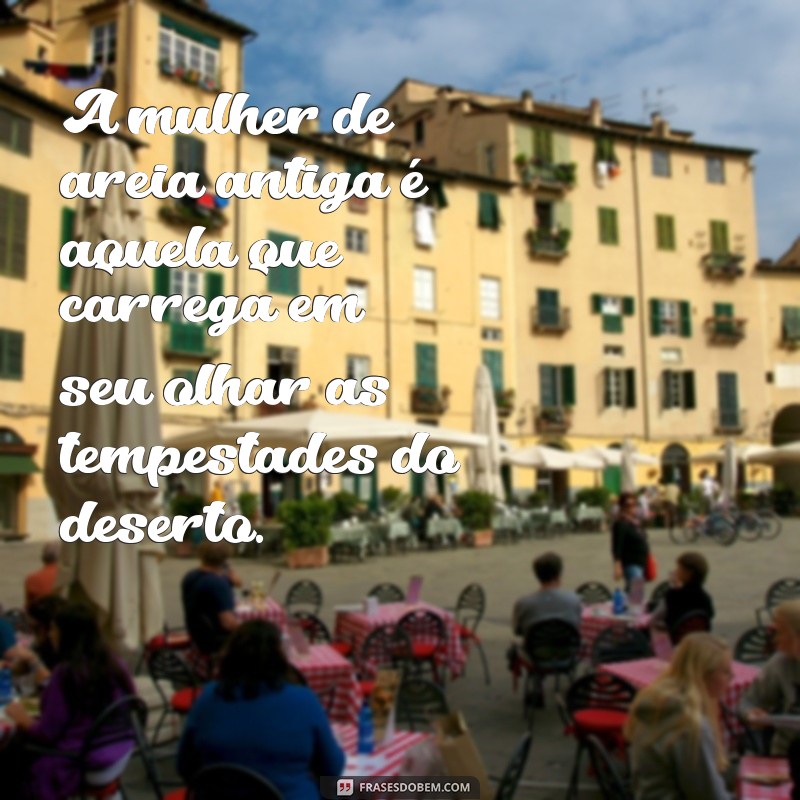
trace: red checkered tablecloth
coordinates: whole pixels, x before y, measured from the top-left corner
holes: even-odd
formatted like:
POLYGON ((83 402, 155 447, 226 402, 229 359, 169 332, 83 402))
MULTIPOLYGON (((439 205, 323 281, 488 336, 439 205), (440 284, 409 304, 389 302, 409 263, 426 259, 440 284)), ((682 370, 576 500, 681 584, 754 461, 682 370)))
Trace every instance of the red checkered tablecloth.
POLYGON ((320 698, 324 706, 329 707, 329 715, 332 720, 349 723, 356 723, 362 700, 360 689, 352 663, 327 644, 310 645, 308 653, 301 654, 295 650, 289 651, 289 660, 305 677, 309 686, 320 698), (330 706, 327 705, 330 691, 333 696, 330 706))
POLYGON ((417 604, 399 603, 388 603, 379 605, 376 613, 369 617, 365 612, 341 611, 336 614, 335 639, 353 642, 355 653, 359 652, 365 638, 374 629, 386 625, 393 626, 407 613, 414 610, 424 610, 431 611, 443 620, 447 638, 445 664, 454 677, 460 674, 466 661, 466 654, 462 646, 458 625, 452 613, 435 606, 422 602, 417 604))
POLYGON ((580 631, 583 657, 588 657, 591 653, 592 647, 597 636, 606 628, 613 625, 622 625, 641 629, 645 629, 649 627, 652 615, 645 612, 634 614, 613 615, 611 602, 585 606, 582 611, 581 627, 580 631))
POLYGON ((397 731, 388 745, 378 744, 372 756, 366 765, 358 763, 355 756, 357 745, 357 726, 336 723, 332 726, 335 735, 348 757, 344 775, 373 775, 396 776, 400 775, 405 755, 411 747, 432 738, 432 734, 419 732, 397 731))
POLYGON ((781 758, 771 758, 748 756, 744 756, 740 762, 739 773, 739 788, 738 795, 741 800, 790 800, 792 784, 788 780, 775 786, 763 785, 747 780, 747 777, 752 775, 789 777, 789 771, 788 760, 781 758))
POLYGON ((243 622, 257 619, 271 622, 279 627, 282 631, 286 629, 286 614, 284 608, 274 599, 270 597, 266 599, 263 603, 258 604, 250 603, 237 605, 235 612, 237 617, 243 622))

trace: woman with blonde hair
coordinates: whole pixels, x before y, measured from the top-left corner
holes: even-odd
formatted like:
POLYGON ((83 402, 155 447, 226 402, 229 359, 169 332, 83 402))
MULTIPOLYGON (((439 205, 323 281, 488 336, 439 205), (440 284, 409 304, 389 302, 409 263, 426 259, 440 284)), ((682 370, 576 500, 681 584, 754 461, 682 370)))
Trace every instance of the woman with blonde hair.
MULTIPOLYGON (((757 728, 761 719, 771 713, 800 715, 800 600, 791 600, 780 604, 773 612, 774 645, 777 652, 765 664, 760 674, 748 689, 741 703, 740 710, 748 723, 757 728)), ((776 730, 771 742, 770 751, 773 756, 785 756, 792 741, 797 737, 797 731, 776 730)))
POLYGON ((722 773, 728 764, 722 740, 719 702, 729 685, 731 674, 731 652, 724 641, 708 633, 694 633, 685 637, 674 653, 670 666, 656 681, 639 693, 631 708, 625 734, 631 745, 630 749, 635 800, 729 800, 722 773))

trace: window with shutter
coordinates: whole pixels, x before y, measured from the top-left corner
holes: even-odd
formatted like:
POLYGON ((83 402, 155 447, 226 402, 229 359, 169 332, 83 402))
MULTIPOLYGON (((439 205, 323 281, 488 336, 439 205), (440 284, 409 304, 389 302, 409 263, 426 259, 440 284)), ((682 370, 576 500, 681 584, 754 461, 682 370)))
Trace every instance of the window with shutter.
POLYGON ((636 408, 636 394, 635 373, 635 369, 631 368, 624 370, 624 408, 629 409, 636 408))
POLYGON ((204 176, 205 174, 205 156, 206 146, 204 141, 200 138, 191 136, 178 134, 175 138, 174 151, 175 167, 175 171, 182 172, 194 172, 204 176))
MULTIPOLYGON (((74 239, 75 210, 70 208, 64 207, 61 211, 61 247, 74 239)), ((66 292, 70 291, 73 273, 76 268, 68 268, 62 265, 59 251, 59 289, 66 292)))
POLYGON ((552 164, 554 159, 553 142, 553 131, 546 129, 540 129, 534 129, 534 158, 540 161, 544 164, 552 164))
POLYGON ((680 332, 680 336, 687 338, 691 337, 692 333, 691 316, 691 304, 687 301, 680 301, 679 306, 680 332))
POLYGON ((726 221, 716 221, 712 220, 710 224, 711 252, 718 255, 726 255, 730 253, 729 248, 728 225, 726 221))
POLYGON ((32 123, 30 119, 19 114, 9 109, 0 107, 0 146, 4 146, 15 152, 26 156, 31 154, 32 123))
POLYGON ((670 155, 669 151, 661 150, 652 150, 652 175, 659 177, 670 177, 671 175, 670 155))
POLYGON ((598 209, 599 239, 600 243, 604 244, 617 245, 619 242, 617 212, 615 208, 600 207, 598 209))
POLYGON ((575 370, 574 366, 570 365, 561 366, 561 396, 564 407, 574 407, 576 403, 576 393, 575 370))
POLYGON ((693 410, 696 408, 695 387, 694 372, 690 370, 682 372, 683 386, 683 408, 686 410, 693 410))
POLYGON ((499 229, 500 225, 500 219, 498 197, 494 192, 479 192, 479 208, 478 221, 479 227, 495 230, 499 229))
POLYGON ((623 318, 621 315, 603 314, 602 321, 602 330, 606 333, 623 333, 623 318))
POLYGON ((717 184, 725 184, 724 162, 722 158, 710 156, 706 158, 706 178, 708 183, 717 184))
POLYGON ((781 333, 783 342, 800 342, 800 307, 782 307, 781 312, 781 333))
POLYGON ((438 388, 437 349, 435 344, 417 343, 415 347, 416 379, 416 383, 418 387, 434 389, 438 388))
POLYGON ((501 392, 504 388, 503 373, 503 355, 502 351, 492 350, 482 350, 482 364, 487 367, 491 377, 493 389, 497 392, 501 392))
POLYGON ((500 319, 501 315, 501 304, 500 279, 489 277, 480 277, 480 301, 481 317, 487 319, 500 319))
POLYGON ((19 278, 24 278, 26 274, 28 222, 28 196, 4 187, 0 187, 0 276, 19 278))
POLYGON ((558 377, 559 369, 557 366, 545 364, 539 364, 539 387, 540 405, 544 408, 554 408, 560 406, 560 397, 558 383, 558 377))
MULTIPOLYGON (((267 277, 267 287, 270 294, 295 296, 300 293, 300 268, 296 267, 281 266, 269 269, 267 277)), ((285 242, 292 242, 295 246, 300 242, 296 237, 273 231, 267 231, 267 238, 274 243, 279 250, 285 242)), ((297 249, 293 248, 293 254, 297 249)))
POLYGON ((719 422, 722 427, 729 428, 733 428, 738 427, 739 421, 738 392, 738 382, 736 373, 718 373, 719 422))
POLYGON ((670 215, 656 215, 656 247, 660 250, 672 251, 676 250, 674 217, 670 215))
POLYGON ((414 282, 414 292, 413 301, 415 310, 426 311, 435 311, 436 307, 435 271, 431 268, 418 266, 414 268, 413 278, 414 282))
POLYGON ((674 407, 673 381, 672 377, 674 373, 670 370, 663 370, 661 377, 661 386, 662 410, 668 410, 674 407))
POLYGON ((0 379, 11 380, 21 380, 23 376, 24 348, 24 333, 0 328, 0 379))
POLYGON ((542 289, 537 289, 537 299, 538 317, 537 321, 539 325, 553 327, 558 325, 560 321, 559 294, 558 290, 542 289))

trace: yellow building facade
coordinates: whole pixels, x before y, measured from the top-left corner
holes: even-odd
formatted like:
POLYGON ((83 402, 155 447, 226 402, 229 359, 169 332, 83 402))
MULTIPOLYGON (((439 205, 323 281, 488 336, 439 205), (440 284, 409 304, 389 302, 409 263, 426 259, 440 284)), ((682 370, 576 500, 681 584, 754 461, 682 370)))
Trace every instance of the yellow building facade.
MULTIPOLYGON (((514 446, 542 442, 572 449, 616 443, 631 435, 642 450, 662 457, 669 473, 689 481, 688 455, 719 445, 728 434, 767 443, 780 410, 799 402, 800 386, 793 386, 797 355, 782 338, 782 310, 797 287, 794 272, 755 265, 757 250, 750 151, 696 143, 657 118, 649 128, 604 120, 597 102, 584 109, 537 104, 529 94, 515 100, 404 80, 385 102, 397 126, 388 138, 338 137, 308 125, 296 136, 135 136, 137 167, 148 173, 157 164, 214 177, 225 171, 269 171, 300 155, 324 171, 382 171, 393 191, 387 199, 352 200, 326 215, 315 200, 232 200, 226 208, 205 209, 149 198, 146 202, 146 236, 161 242, 185 238, 192 224, 207 227, 206 238, 230 240, 244 262, 249 244, 259 239, 337 242, 345 261, 337 269, 213 270, 153 271, 154 294, 271 295, 281 317, 270 323, 240 323, 218 338, 177 318, 156 325, 159 380, 194 375, 202 363, 229 363, 241 380, 309 376, 312 386, 297 403, 324 408, 324 386, 335 377, 386 376, 392 384, 386 405, 370 409, 336 407, 342 413, 365 413, 470 429, 475 368, 484 362, 493 376, 504 435, 514 446), (367 315, 361 323, 291 322, 285 313, 291 295, 358 295, 367 315), (414 157, 421 157, 429 192, 422 204, 404 198, 397 187, 414 157)), ((22 67, 25 60, 101 65, 104 85, 118 91, 118 116, 132 106, 210 106, 218 91, 235 92, 244 86, 242 50, 252 31, 192 0, 137 0, 128 3, 29 0, 1 27, 0 132, 5 168, 0 182, 0 234, 6 235, 0 277, 0 530, 52 536, 57 526, 41 477, 60 325, 56 307, 67 291, 68 276, 58 265, 58 248, 69 237, 72 204, 57 195, 60 175, 79 168, 93 135, 72 136, 62 128, 77 92, 22 67)), ((274 407, 173 407, 161 404, 165 436, 220 420, 278 412, 274 407)), ((538 476, 557 503, 567 498, 564 476, 538 476)), ((379 483, 409 486, 382 464, 379 483)), ((517 473, 515 487, 536 487, 534 474, 517 473)), ((595 479, 575 473, 575 485, 595 479)), ((256 488, 269 495, 267 477, 256 488)))

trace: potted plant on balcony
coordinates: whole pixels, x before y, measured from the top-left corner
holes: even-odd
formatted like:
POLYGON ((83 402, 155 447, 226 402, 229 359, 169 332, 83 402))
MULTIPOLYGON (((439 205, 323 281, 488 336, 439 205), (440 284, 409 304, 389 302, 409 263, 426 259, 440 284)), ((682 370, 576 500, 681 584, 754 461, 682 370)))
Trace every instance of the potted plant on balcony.
POLYGON ((159 63, 159 67, 161 74, 170 76, 174 74, 174 70, 172 62, 167 58, 162 58, 159 63))
POLYGON ((471 490, 459 494, 456 498, 456 503, 460 512, 462 524, 469 533, 467 541, 472 547, 483 547, 493 545, 493 531, 491 527, 494 505, 494 498, 491 494, 481 491, 471 490))
POLYGON ((313 495, 303 499, 284 501, 278 506, 277 517, 283 528, 283 544, 286 555, 288 567, 292 569, 322 567, 329 563, 329 545, 334 510, 331 502, 319 496, 313 495))

